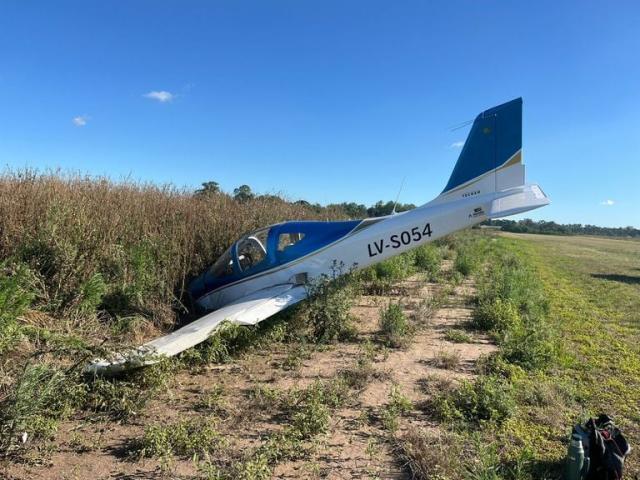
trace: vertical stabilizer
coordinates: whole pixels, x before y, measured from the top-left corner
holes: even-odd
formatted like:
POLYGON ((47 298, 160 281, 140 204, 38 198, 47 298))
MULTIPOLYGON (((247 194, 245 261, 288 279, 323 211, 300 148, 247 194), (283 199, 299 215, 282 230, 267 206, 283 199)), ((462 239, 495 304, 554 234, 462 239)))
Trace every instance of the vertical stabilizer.
POLYGON ((518 98, 480 113, 475 119, 452 173, 442 193, 433 203, 438 203, 480 194, 500 191, 524 184, 524 167, 522 163, 522 99, 518 98))

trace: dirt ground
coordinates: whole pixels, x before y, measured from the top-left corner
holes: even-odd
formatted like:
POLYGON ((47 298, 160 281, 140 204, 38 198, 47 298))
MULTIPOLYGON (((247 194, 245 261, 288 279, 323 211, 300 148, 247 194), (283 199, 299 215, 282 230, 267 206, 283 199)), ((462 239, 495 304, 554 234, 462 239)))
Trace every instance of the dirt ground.
MULTIPOLYGON (((284 368, 292 346, 281 345, 248 354, 230 364, 211 367, 199 372, 182 372, 175 379, 171 388, 154 400, 131 422, 124 424, 105 421, 76 420, 63 423, 54 441, 21 464, 12 464, 6 473, 9 479, 122 479, 193 478, 199 474, 192 459, 177 459, 167 468, 154 459, 134 460, 127 454, 132 441, 142 436, 145 426, 154 423, 166 424, 184 418, 206 415, 200 403, 206 394, 219 387, 224 393, 224 414, 219 416, 217 428, 226 437, 228 454, 236 457, 259 444, 266 434, 281 429, 277 415, 257 404, 251 393, 258 387, 284 389, 301 388, 318 379, 330 379, 356 363, 368 339, 374 341, 378 332, 380 308, 392 300, 402 299, 403 308, 409 316, 420 301, 437 294, 444 285, 425 282, 422 275, 417 275, 399 285, 402 296, 361 296, 352 310, 358 332, 358 340, 312 351, 294 368, 284 368)), ((396 458, 380 422, 372 421, 389 401, 389 393, 394 385, 413 402, 414 410, 400 420, 400 432, 411 424, 428 429, 435 427, 420 408, 437 386, 473 376, 475 364, 479 357, 496 349, 485 336, 471 332, 472 343, 451 343, 444 337, 449 328, 463 326, 473 313, 469 305, 474 286, 466 280, 445 295, 443 304, 417 332, 405 348, 386 348, 376 354, 373 365, 377 374, 347 405, 333 412, 329 432, 318 437, 308 459, 279 463, 274 469, 274 478, 326 478, 330 479, 411 478, 396 458), (437 359, 446 355, 457 357, 456 366, 440 367, 437 359)))

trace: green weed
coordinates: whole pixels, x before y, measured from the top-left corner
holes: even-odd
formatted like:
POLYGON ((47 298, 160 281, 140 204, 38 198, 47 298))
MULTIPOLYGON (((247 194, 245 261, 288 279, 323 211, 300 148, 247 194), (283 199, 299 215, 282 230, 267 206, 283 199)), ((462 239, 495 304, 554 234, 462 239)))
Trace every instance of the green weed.
POLYGON ((437 246, 430 243, 416 248, 414 252, 414 264, 417 269, 426 273, 427 273, 430 280, 436 280, 439 274, 442 258, 440 249, 437 246))
POLYGON ((245 351, 260 341, 260 336, 256 328, 242 326, 224 321, 207 340, 196 347, 185 352, 180 357, 181 361, 187 365, 193 366, 204 365, 214 363, 225 363, 229 361, 241 352, 245 351))
POLYGON ((478 265, 479 261, 475 253, 467 247, 462 249, 458 250, 454 261, 454 270, 458 272, 464 276, 468 276, 474 272, 478 265))
POLYGON ((174 456, 189 457, 196 455, 201 457, 212 453, 226 443, 216 428, 215 421, 209 418, 193 420, 185 420, 170 424, 162 423, 154 424, 147 427, 142 438, 134 447, 135 454, 141 457, 170 457, 174 456))
POLYGON ((398 427, 398 420, 399 416, 408 414, 413 408, 413 404, 401 391, 397 385, 392 385, 389 395, 389 403, 384 408, 381 415, 382 425, 390 432, 395 432, 398 427))
POLYGON ((382 309, 380 313, 380 328, 386 344, 393 347, 400 347, 405 345, 408 340, 408 336, 411 332, 410 327, 402 306, 400 303, 390 303, 387 307, 382 309))
POLYGON ((132 372, 117 378, 94 377, 87 384, 87 389, 83 407, 86 410, 103 413, 115 419, 126 420, 140 413, 149 400, 155 396, 158 392, 168 387, 175 365, 169 361, 164 361, 152 366, 132 372))
POLYGON ((340 376, 349 387, 357 390, 361 390, 365 388, 371 380, 372 378, 381 376, 373 364, 376 354, 372 343, 367 343, 364 346, 358 357, 354 367, 345 369, 340 372, 340 376))
POLYGON ((457 388, 438 396, 434 400, 434 406, 441 419, 452 421, 462 421, 477 426, 484 422, 490 421, 498 423, 502 422, 513 414, 516 408, 513 386, 508 382, 498 377, 492 376, 481 376, 473 382, 465 381, 457 388))
POLYGON ((0 403, 0 450, 6 453, 17 446, 19 437, 25 437, 30 443, 34 440, 51 437, 57 429, 57 425, 59 420, 68 416, 83 402, 86 394, 84 386, 78 383, 75 375, 49 364, 27 364, 18 376, 16 380, 2 395, 3 399, 0 403))
POLYGON ((206 410, 218 416, 222 416, 223 417, 228 415, 228 411, 230 407, 225 397, 225 392, 223 386, 219 384, 217 384, 200 399, 196 404, 196 408, 206 410))
POLYGON ((472 337, 467 333, 461 330, 457 329, 448 329, 445 333, 444 338, 448 341, 455 343, 473 343, 472 337))
POLYGON ((358 274, 358 278, 362 284, 366 293, 372 295, 390 294, 393 288, 397 288, 396 284, 403 280, 415 272, 414 259, 414 251, 409 251, 376 264, 366 269, 358 274))
POLYGON ((333 342, 337 340, 352 339, 355 335, 350 311, 357 293, 356 286, 350 275, 341 275, 344 266, 334 266, 334 274, 330 276, 325 276, 319 279, 309 287, 309 298, 305 307, 305 314, 312 328, 315 341, 322 343, 333 342))

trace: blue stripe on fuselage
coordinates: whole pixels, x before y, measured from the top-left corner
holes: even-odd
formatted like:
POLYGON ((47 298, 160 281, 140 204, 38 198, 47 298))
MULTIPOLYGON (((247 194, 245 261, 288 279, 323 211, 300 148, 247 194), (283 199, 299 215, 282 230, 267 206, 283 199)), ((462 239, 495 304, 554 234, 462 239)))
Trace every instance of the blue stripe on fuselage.
MULTIPOLYGON (((281 267, 331 244, 344 237, 361 224, 361 220, 348 221, 327 222, 313 221, 295 221, 278 224, 270 227, 269 236, 267 240, 267 256, 262 262, 245 271, 218 278, 214 278, 208 270, 193 280, 189 285, 188 290, 193 299, 197 299, 214 291, 240 281, 249 279, 253 276, 281 267), (293 245, 281 251, 277 251, 279 235, 292 233, 304 234, 303 238, 293 245)), ((233 254, 235 257, 235 249, 232 249, 233 254)))

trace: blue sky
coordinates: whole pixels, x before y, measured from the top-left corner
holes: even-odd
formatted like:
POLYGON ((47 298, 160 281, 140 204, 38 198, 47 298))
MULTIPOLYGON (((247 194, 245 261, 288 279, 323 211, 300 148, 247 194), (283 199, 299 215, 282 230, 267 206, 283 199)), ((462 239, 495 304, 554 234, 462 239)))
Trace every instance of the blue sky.
POLYGON ((283 192, 290 198, 323 203, 353 201, 366 204, 394 198, 405 175, 401 202, 424 203, 442 191, 459 152, 456 143, 465 139, 466 129, 451 131, 450 127, 473 118, 481 110, 522 95, 524 99, 524 156, 529 181, 539 182, 554 204, 531 214, 532 218, 613 226, 640 225, 640 7, 637 1, 524 2, 470 1, 208 1, 64 2, 8 0, 0 2, 0 166, 12 168, 54 168, 194 187, 204 181, 216 180, 226 191, 245 183, 262 193, 283 192))

